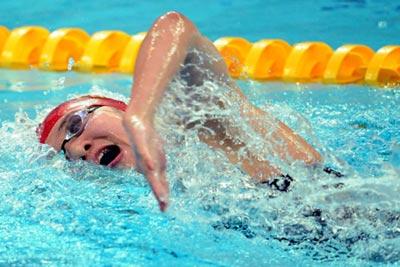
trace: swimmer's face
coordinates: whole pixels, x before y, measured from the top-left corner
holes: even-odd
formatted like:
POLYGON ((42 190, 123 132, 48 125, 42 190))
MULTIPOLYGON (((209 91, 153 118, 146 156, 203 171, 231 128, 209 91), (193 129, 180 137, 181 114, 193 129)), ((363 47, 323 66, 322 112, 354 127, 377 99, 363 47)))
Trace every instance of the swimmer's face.
POLYGON ((129 143, 129 141, 122 124, 122 119, 124 112, 113 107, 103 106, 95 109, 94 111, 75 107, 68 110, 64 116, 60 118, 52 129, 45 143, 53 147, 58 151, 63 150, 67 158, 71 160, 77 160, 81 159, 113 168, 116 167, 122 168, 135 167, 135 161, 129 143))

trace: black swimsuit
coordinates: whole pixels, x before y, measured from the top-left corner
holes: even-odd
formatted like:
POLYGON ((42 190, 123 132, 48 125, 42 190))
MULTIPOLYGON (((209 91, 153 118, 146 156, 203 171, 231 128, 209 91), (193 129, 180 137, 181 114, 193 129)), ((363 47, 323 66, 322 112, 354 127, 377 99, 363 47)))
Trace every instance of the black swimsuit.
MULTIPOLYGON (((282 192, 287 192, 290 190, 290 186, 294 179, 288 174, 284 175, 282 174, 278 177, 270 180, 266 182, 271 188, 282 192)), ((333 169, 329 167, 324 167, 323 171, 329 174, 331 174, 337 177, 338 178, 345 176, 344 175, 338 171, 334 170, 333 169)))

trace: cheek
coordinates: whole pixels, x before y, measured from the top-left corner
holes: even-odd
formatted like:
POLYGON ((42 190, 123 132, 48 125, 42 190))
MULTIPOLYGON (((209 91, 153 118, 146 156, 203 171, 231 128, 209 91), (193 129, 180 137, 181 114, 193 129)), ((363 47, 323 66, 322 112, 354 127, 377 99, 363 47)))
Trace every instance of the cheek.
POLYGON ((125 135, 125 131, 122 125, 122 123, 118 122, 112 122, 108 121, 104 123, 99 127, 103 127, 103 130, 110 135, 113 136, 120 138, 124 137, 125 135))
POLYGON ((93 117, 93 119, 87 126, 87 130, 90 131, 93 138, 104 138, 108 139, 113 142, 117 143, 128 144, 128 139, 122 124, 122 117, 110 114, 100 114, 97 116, 93 117))

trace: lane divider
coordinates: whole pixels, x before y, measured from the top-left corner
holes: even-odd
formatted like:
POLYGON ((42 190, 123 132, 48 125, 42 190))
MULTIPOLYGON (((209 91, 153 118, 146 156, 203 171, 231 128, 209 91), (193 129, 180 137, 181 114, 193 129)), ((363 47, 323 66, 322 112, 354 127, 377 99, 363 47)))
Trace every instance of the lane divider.
POLYGON ((368 65, 374 55, 374 51, 370 48, 366 46, 362 45, 343 45, 336 50, 333 54, 329 61, 323 76, 323 81, 327 83, 352 83, 362 81, 365 75, 368 65))
POLYGON ((244 62, 252 46, 253 45, 244 38, 236 37, 223 37, 225 38, 220 38, 214 42, 214 44, 224 59, 228 67, 229 72, 232 77, 237 78, 242 74, 242 70, 244 65, 244 62))
POLYGON ((50 70, 61 71, 65 70, 70 69, 68 65, 71 58, 76 62, 81 58, 85 49, 86 45, 90 38, 90 36, 84 31, 80 29, 74 28, 67 28, 65 29, 59 29, 53 32, 49 35, 47 40, 44 45, 39 61, 39 68, 45 70, 50 70))
POLYGON ((400 46, 386 46, 379 49, 372 59, 370 63, 366 72, 365 79, 367 83, 374 84, 379 84, 379 82, 391 83, 398 84, 400 80, 400 46))
POLYGON ((283 71, 285 66, 286 60, 290 53, 292 48, 288 43, 282 40, 274 39, 270 40, 268 39, 264 39, 254 43, 251 47, 248 53, 244 63, 244 74, 248 75, 250 78, 259 80, 264 79, 280 79, 283 75, 283 71))
POLYGON ((286 60, 286 62, 283 75, 283 79, 296 82, 297 81, 303 82, 312 81, 316 81, 320 80, 323 75, 324 71, 333 52, 332 48, 326 44, 321 42, 305 42, 294 45, 291 52, 286 60))
MULTIPOLYGON (((376 52, 367 46, 359 44, 345 44, 335 50, 325 43, 321 42, 304 42, 291 45, 283 40, 275 39, 263 39, 253 43, 243 38, 237 37, 223 37, 216 40, 214 44, 226 62, 230 73, 232 77, 242 79, 252 79, 261 81, 272 80, 280 80, 294 82, 320 82, 332 84, 363 83, 374 85, 400 85, 400 45, 394 45, 383 46, 376 52)), ((58 29, 50 33, 47 29, 39 26, 26 26, 10 30, 0 25, 0 66, 6 68, 36 68, 53 71, 63 71, 72 70, 87 72, 111 72, 132 73, 135 68, 135 63, 138 52, 146 33, 144 32, 133 35, 120 31, 101 31, 90 35, 80 28, 66 28, 58 29)))
POLYGON ((137 55, 142 42, 146 35, 146 32, 142 32, 135 35, 131 36, 129 41, 128 43, 124 49, 121 60, 119 64, 119 66, 118 71, 130 74, 134 72, 135 64, 137 55))
POLYGON ((97 32, 92 36, 87 44, 83 55, 74 68, 80 71, 93 71, 97 72, 118 71, 118 66, 121 59, 122 53, 130 38, 129 34, 119 31, 100 31, 102 32, 97 32))
POLYGON ((46 41, 49 34, 48 30, 42 27, 36 27, 38 26, 31 27, 27 26, 18 28, 11 31, 3 47, 0 59, 1 66, 5 67, 14 68, 24 68, 28 66, 37 66, 42 49, 46 41))
POLYGON ((6 27, 2 26, 0 26, 0 51, 2 51, 2 49, 9 35, 9 31, 6 27))

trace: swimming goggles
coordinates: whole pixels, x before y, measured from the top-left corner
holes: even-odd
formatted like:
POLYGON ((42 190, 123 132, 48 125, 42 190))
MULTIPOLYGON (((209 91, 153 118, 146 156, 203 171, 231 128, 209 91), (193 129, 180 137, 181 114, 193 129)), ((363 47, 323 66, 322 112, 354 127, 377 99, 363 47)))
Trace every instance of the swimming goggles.
POLYGON ((78 111, 70 115, 67 119, 65 129, 66 127, 66 132, 61 148, 65 155, 67 155, 65 148, 65 146, 72 138, 79 137, 85 129, 89 118, 89 114, 93 113, 96 109, 100 108, 102 106, 95 106, 82 110, 78 111))

